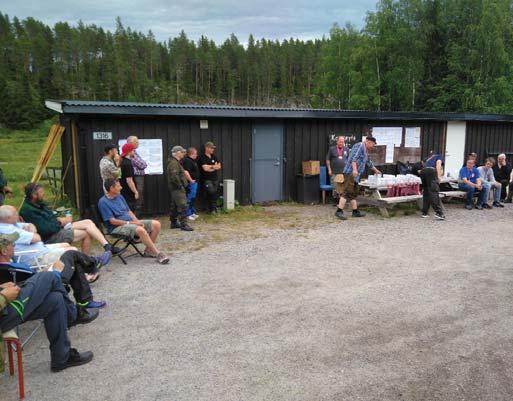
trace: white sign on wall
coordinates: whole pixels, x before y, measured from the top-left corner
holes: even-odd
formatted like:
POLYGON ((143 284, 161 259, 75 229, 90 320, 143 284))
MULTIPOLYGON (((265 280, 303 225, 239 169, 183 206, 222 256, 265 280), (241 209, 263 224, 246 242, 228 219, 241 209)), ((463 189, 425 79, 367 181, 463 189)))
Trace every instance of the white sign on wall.
MULTIPOLYGON (((139 139, 139 146, 137 152, 142 159, 146 162, 148 166, 145 170, 145 175, 159 175, 163 174, 163 154, 162 139, 139 139)), ((126 143, 126 139, 118 140, 119 151, 120 155, 122 146, 126 143)))
POLYGON ((93 132, 93 140, 112 140, 112 132, 93 132))
POLYGON ((381 145, 386 146, 386 163, 394 163, 394 147, 400 147, 402 142, 402 127, 372 127, 372 136, 376 138, 377 144, 381 146, 381 145))

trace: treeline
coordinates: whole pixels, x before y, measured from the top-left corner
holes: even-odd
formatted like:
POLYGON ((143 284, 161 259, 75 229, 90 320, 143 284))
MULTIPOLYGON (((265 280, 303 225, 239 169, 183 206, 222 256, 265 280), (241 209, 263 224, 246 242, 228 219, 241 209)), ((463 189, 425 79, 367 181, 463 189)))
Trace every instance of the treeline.
POLYGON ((48 98, 179 103, 240 104, 257 106, 309 107, 378 110, 459 111, 513 113, 513 0, 380 0, 374 12, 369 12, 363 30, 333 25, 328 38, 306 41, 295 39, 276 41, 250 37, 244 46, 234 34, 220 45, 203 36, 196 42, 189 39, 185 32, 165 42, 157 41, 151 31, 145 34, 131 30, 118 19, 115 32, 111 32, 94 25, 58 23, 51 27, 30 17, 22 21, 0 13, 0 123, 11 127, 28 128, 48 116, 43 100, 48 98))

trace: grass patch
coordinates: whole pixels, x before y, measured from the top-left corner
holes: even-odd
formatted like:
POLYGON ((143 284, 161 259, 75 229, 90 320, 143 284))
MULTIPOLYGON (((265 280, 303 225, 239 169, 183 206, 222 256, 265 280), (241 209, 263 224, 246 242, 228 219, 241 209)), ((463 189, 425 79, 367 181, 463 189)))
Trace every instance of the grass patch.
MULTIPOLYGON (((18 207, 21 203, 23 199, 23 187, 30 181, 49 131, 52 124, 56 123, 57 119, 51 119, 45 121, 33 129, 28 131, 16 130, 4 128, 0 128, 0 165, 9 183, 8 185, 13 189, 13 196, 6 199, 6 203, 18 207)), ((62 166, 60 144, 58 144, 54 154, 48 165, 58 167, 62 166)), ((53 200, 51 192, 47 190, 48 201, 52 202, 53 200)), ((42 184, 46 184, 46 180, 42 180, 42 184)))

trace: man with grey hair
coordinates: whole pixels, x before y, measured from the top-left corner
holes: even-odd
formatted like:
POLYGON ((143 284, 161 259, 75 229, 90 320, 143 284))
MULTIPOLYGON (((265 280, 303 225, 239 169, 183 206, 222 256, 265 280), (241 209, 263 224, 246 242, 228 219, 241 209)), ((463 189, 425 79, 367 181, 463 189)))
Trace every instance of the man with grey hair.
POLYGON ((170 218, 172 229, 179 228, 184 231, 193 231, 193 228, 188 225, 186 211, 187 213, 187 204, 186 189, 189 183, 186 177, 181 161, 185 157, 186 151, 182 146, 174 146, 171 151, 171 156, 168 161, 167 168, 168 187, 171 199, 170 218))
MULTIPOLYGON (((506 155, 503 153, 498 155, 497 162, 493 168, 493 173, 496 181, 498 181, 501 185, 501 201, 505 200, 507 196, 507 189, 510 184, 510 178, 512 170, 512 167, 507 161, 506 155)), ((507 198, 511 201, 511 187, 510 189, 510 196, 507 198)))
POLYGON ((136 210, 140 210, 143 205, 144 181, 145 174, 145 170, 147 167, 146 161, 141 158, 137 151, 139 145, 139 141, 137 136, 131 136, 127 137, 127 143, 133 144, 135 148, 134 154, 131 160, 134 171, 134 179, 139 193, 139 197, 136 201, 136 210))

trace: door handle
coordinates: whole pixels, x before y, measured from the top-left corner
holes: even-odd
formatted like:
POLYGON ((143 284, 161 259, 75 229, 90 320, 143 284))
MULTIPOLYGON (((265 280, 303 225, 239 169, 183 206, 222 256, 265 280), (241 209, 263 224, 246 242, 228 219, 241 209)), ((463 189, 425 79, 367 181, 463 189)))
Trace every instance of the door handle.
POLYGON ((280 166, 280 162, 276 162, 275 164, 274 162, 274 166, 280 166))

